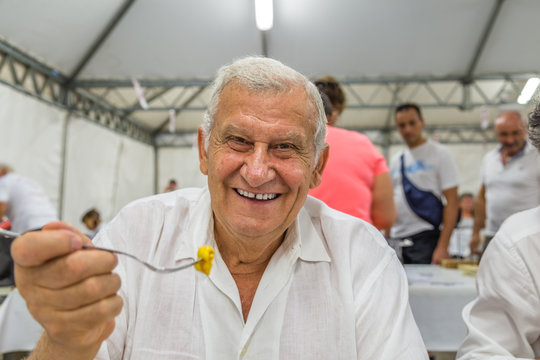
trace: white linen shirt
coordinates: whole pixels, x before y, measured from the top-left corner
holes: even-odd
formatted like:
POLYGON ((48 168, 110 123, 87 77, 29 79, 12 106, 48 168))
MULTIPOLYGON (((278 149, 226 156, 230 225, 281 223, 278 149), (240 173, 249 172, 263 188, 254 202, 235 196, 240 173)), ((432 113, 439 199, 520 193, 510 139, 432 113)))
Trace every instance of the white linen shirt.
POLYGON ((487 248, 481 260, 476 280, 477 281, 478 297, 464 308, 463 316, 468 329, 468 334, 458 353, 458 360, 472 360, 535 359, 540 358, 540 206, 511 216, 502 226, 487 248))
POLYGON ((215 244, 209 191, 205 189, 184 189, 139 200, 125 207, 94 240, 96 244, 130 252, 154 264, 170 266, 193 260, 200 246, 211 245, 216 251, 213 267, 209 276, 191 269, 169 274, 154 273, 128 258, 120 256, 117 271, 123 280, 120 294, 124 301, 123 310, 116 320, 116 327, 111 337, 102 344, 97 359, 364 359, 427 359, 427 353, 409 307, 407 282, 404 271, 395 254, 375 228, 363 221, 331 209, 318 200, 308 197, 295 222, 288 230, 284 242, 271 259, 259 284, 246 322, 244 322, 238 289, 215 244))

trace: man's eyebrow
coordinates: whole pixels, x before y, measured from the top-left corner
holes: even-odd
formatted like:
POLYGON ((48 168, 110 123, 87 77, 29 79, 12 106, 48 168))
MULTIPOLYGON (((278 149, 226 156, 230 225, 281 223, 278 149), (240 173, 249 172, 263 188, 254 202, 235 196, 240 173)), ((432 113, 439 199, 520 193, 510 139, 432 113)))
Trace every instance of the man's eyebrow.
POLYGON ((229 124, 224 128, 223 133, 227 134, 232 133, 244 133, 245 131, 243 127, 238 126, 234 124, 229 124))
MULTIPOLYGON (((303 136, 300 134, 288 131, 283 134, 276 133, 276 138, 272 140, 272 143, 286 142, 301 143, 305 141, 303 136)), ((238 126, 234 124, 228 124, 223 130, 223 134, 227 135, 228 134, 232 134, 237 133, 242 135, 246 133, 245 128, 238 126)))
POLYGON ((288 133, 281 136, 280 136, 274 141, 272 142, 281 142, 285 141, 295 143, 303 143, 304 141, 304 137, 299 134, 295 133, 288 133))

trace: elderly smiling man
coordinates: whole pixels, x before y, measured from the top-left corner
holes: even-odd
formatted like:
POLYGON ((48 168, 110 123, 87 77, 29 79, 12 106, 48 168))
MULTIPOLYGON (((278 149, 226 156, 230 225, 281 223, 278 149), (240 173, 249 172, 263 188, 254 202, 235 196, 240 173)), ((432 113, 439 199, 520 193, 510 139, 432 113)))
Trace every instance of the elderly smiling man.
POLYGON ((18 286, 32 313, 46 330, 33 356, 39 359, 267 359, 426 359, 427 354, 409 307, 406 276, 395 254, 375 228, 362 221, 331 209, 318 200, 307 198, 307 190, 318 185, 328 156, 328 148, 325 144, 325 116, 318 90, 304 76, 274 60, 262 58, 244 58, 220 69, 207 115, 198 135, 201 172, 208 175, 208 189, 185 189, 136 201, 124 208, 95 240, 96 244, 130 252, 153 263, 170 266, 193 260, 199 246, 210 245, 216 248, 215 264, 209 277, 192 269, 169 274, 152 273, 132 260, 93 250, 81 250, 82 244, 90 242, 66 223, 52 223, 39 232, 25 234, 15 241, 13 248, 18 286))

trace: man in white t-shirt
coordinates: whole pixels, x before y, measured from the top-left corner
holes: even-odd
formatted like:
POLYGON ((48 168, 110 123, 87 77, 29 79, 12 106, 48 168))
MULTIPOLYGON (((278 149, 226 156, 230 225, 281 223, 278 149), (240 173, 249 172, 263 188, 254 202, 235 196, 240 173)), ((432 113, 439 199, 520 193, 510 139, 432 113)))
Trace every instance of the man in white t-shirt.
POLYGON ((18 233, 22 233, 31 230, 38 229, 50 222, 58 219, 57 213, 43 189, 36 181, 11 172, 9 166, 5 165, 0 165, 0 218, 5 216, 11 221, 11 230, 18 233))
POLYGON ((520 113, 515 111, 505 111, 500 114, 495 121, 495 133, 500 146, 484 155, 480 173, 481 179, 481 186, 476 198, 475 209, 475 220, 470 245, 471 251, 478 253, 478 249, 480 241, 480 230, 485 228, 485 241, 483 249, 485 249, 506 218, 515 213, 540 205, 540 156, 534 147, 527 142, 527 129, 520 113))
POLYGON ((457 218, 458 202, 457 188, 459 181, 459 174, 454 160, 448 150, 441 145, 425 138, 423 134, 425 123, 418 105, 411 103, 406 103, 397 107, 395 111, 395 119, 397 128, 407 145, 405 149, 394 156, 390 163, 390 168, 394 191, 394 200, 397 211, 397 219, 390 231, 391 242, 400 242, 404 245, 401 249, 403 263, 438 263, 449 256, 448 248, 451 234, 455 226, 457 218), (410 189, 413 195, 406 196, 410 189), (430 217, 438 212, 439 216, 430 217), (445 202, 441 201, 444 196, 445 202))

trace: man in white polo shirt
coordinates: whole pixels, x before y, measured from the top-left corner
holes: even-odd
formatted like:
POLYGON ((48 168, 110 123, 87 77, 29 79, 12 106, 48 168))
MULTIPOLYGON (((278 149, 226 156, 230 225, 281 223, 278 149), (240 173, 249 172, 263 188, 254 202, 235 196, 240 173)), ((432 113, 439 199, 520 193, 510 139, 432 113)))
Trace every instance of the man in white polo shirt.
POLYGON ((517 212, 535 207, 540 205, 540 157, 537 151, 527 141, 527 131, 520 113, 516 111, 505 111, 498 116, 495 122, 495 134, 501 146, 485 154, 481 168, 481 186, 477 196, 475 207, 475 222, 470 244, 471 252, 479 253, 480 234, 481 229, 485 228, 485 241, 483 249, 485 249, 505 219, 517 212))

